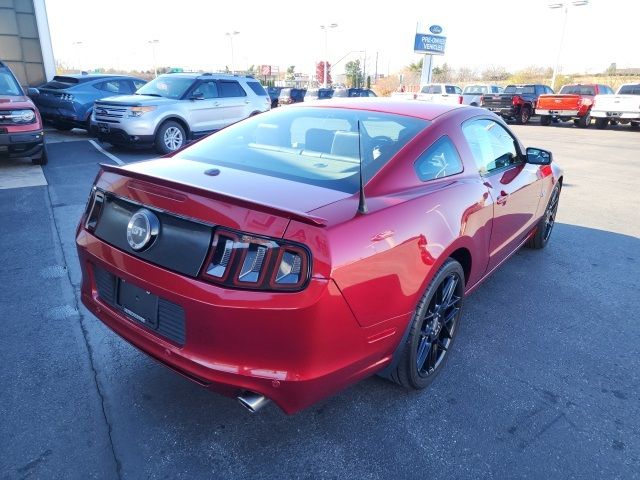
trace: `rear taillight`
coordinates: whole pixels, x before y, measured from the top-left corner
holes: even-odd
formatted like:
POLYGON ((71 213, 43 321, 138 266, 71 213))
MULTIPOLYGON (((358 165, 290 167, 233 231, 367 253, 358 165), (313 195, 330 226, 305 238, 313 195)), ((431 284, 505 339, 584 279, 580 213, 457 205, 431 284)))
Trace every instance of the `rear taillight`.
POLYGON ((278 239, 254 236, 220 227, 216 229, 209 254, 201 273, 200 277, 209 282, 219 284, 227 287, 256 290, 297 291, 305 287, 310 275, 310 255, 305 247, 278 239))
POLYGON ((458 98, 458 103, 461 104, 463 103, 463 96, 459 95, 458 98))
POLYGON ((87 205, 85 213, 85 220, 84 225, 87 230, 93 232, 96 227, 104 205, 105 195, 103 191, 98 189, 94 186, 91 192, 87 205))
POLYGON ((517 106, 523 103, 523 100, 520 96, 516 95, 515 94, 512 100, 512 104, 515 106, 517 106))
POLYGON ((486 96, 482 95, 480 97, 480 105, 483 106, 485 101, 485 97, 486 96))

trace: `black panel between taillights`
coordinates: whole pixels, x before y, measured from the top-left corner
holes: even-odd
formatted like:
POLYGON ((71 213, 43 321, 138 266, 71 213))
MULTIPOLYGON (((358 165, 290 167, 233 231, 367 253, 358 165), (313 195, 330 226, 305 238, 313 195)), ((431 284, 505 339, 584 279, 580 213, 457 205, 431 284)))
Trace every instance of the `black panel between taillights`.
POLYGON ((94 233, 100 239, 129 254, 176 272, 193 277, 197 277, 208 254, 212 238, 213 227, 161 211, 116 197, 107 193, 105 197, 104 204, 95 228, 94 233), (161 230, 155 242, 147 249, 143 251, 136 251, 131 248, 127 240, 127 226, 133 214, 141 208, 145 208, 154 212, 160 221, 161 230))

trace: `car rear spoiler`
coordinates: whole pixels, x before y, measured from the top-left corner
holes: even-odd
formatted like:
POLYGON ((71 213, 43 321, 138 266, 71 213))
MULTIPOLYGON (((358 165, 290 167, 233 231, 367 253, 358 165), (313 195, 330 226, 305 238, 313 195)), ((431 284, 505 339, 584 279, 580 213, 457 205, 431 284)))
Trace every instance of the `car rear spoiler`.
POLYGON ((325 227, 328 222, 326 219, 303 212, 292 209, 285 209, 276 206, 263 204, 246 198, 220 193, 213 190, 206 189, 196 186, 147 175, 138 172, 134 172, 122 167, 108 164, 101 163, 100 166, 103 171, 115 173, 127 177, 158 184, 181 191, 196 194, 208 198, 225 201, 231 200, 236 204, 244 207, 261 211, 267 213, 289 218, 304 223, 320 227, 325 227))

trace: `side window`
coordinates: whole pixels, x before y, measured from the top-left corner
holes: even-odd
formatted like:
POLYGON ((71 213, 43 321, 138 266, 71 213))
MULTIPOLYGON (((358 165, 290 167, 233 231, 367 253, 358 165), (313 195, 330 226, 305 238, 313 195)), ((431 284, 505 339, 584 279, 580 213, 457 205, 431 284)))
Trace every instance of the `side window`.
POLYGON ((96 84, 95 87, 100 90, 111 93, 120 94, 126 94, 131 93, 131 88, 126 80, 110 80, 96 84))
POLYGON ((497 170, 519 163, 523 161, 518 154, 514 138, 499 124, 494 121, 486 119, 481 119, 468 122, 463 125, 463 132, 471 150, 480 174, 485 175, 497 170))
POLYGON ((147 83, 141 80, 133 80, 134 88, 134 90, 136 90, 140 88, 146 84, 147 83))
POLYGON ((218 98, 218 89, 217 85, 215 81, 207 81, 209 82, 204 82, 199 85, 193 90, 192 95, 202 94, 204 99, 218 98))
POLYGON ((448 94, 452 94, 456 93, 455 91, 455 87, 450 85, 445 85, 445 92, 448 94))
POLYGON ((218 82, 220 97, 226 98, 231 97, 247 97, 246 93, 239 83, 236 81, 231 81, 223 80, 218 82))
POLYGON ((455 87, 455 94, 461 95, 462 93, 462 89, 459 87, 455 86, 454 89, 455 87))
POLYGON ((549 87, 545 87, 546 93, 549 94, 554 94, 554 93, 553 89, 549 87))
POLYGON ((454 175, 463 171, 462 162, 453 143, 447 136, 443 136, 424 152, 420 155, 414 164, 414 168, 418 177, 422 182, 454 175))

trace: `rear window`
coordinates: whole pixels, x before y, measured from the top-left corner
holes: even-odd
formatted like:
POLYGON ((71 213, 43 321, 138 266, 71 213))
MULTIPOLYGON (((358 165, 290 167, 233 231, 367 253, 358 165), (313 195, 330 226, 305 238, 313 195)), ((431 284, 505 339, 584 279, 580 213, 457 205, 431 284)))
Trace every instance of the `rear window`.
POLYGON ((559 93, 562 94, 585 95, 595 95, 595 89, 593 86, 573 85, 566 85, 561 88, 559 93))
POLYGON ((639 95, 640 95, 640 84, 635 84, 637 85, 624 85, 619 89, 618 94, 639 95))
POLYGON ((535 94, 535 86, 531 85, 523 86, 518 86, 510 85, 505 88, 504 93, 507 94, 535 94))
POLYGON ((478 85, 473 85, 465 87, 463 93, 466 94, 483 94, 488 93, 488 89, 486 86, 478 85))
POLYGON ((348 97, 349 93, 346 89, 342 89, 340 90, 336 90, 333 95, 333 97, 348 97))
POLYGON ((3 67, 4 68, 0 68, 0 95, 8 95, 15 96, 22 95, 22 90, 20 86, 15 79, 11 72, 7 68, 3 67))
POLYGON ((280 97, 284 98, 288 98, 289 97, 291 93, 291 89, 287 88, 285 88, 280 91, 279 96, 280 97))
POLYGON ((440 94, 442 93, 442 89, 440 85, 427 85, 423 87, 422 86, 421 93, 430 94, 440 94))
POLYGON ((260 83, 251 81, 248 81, 247 84, 256 95, 261 96, 268 96, 268 94, 260 83))
POLYGON ((332 108, 297 108, 293 109, 278 109, 240 122, 218 132, 179 153, 176 157, 300 182, 355 194, 359 185, 359 166, 361 157, 363 174, 366 181, 381 169, 395 153, 420 131, 429 125, 429 121, 400 115, 332 108))

